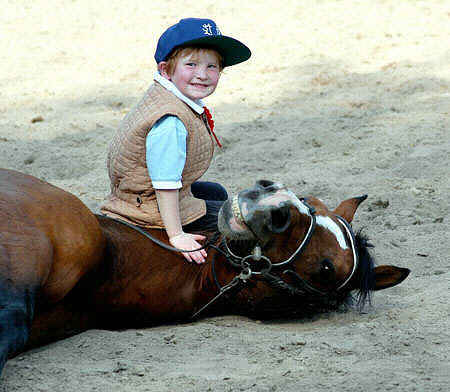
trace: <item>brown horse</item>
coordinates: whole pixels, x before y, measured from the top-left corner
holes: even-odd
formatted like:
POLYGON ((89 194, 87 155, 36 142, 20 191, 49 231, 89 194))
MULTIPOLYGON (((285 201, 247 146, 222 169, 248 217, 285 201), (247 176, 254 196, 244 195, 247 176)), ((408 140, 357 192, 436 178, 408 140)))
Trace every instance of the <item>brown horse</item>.
POLYGON ((139 231, 129 225, 101 216, 96 216, 74 196, 34 177, 10 170, 0 170, 0 372, 7 358, 26 349, 91 328, 112 328, 150 325, 163 322, 188 320, 195 314, 237 313, 255 317, 300 316, 323 310, 335 309, 348 301, 353 290, 359 290, 363 302, 369 292, 394 286, 406 278, 410 270, 391 266, 374 267, 368 251, 369 245, 361 235, 354 235, 350 225, 357 207, 366 197, 347 199, 332 212, 317 198, 299 199, 281 185, 267 181, 260 181, 252 188, 241 193, 225 203, 219 215, 220 234, 210 234, 207 264, 201 265, 186 263, 181 254, 153 241, 168 242, 164 232, 159 230, 139 231))

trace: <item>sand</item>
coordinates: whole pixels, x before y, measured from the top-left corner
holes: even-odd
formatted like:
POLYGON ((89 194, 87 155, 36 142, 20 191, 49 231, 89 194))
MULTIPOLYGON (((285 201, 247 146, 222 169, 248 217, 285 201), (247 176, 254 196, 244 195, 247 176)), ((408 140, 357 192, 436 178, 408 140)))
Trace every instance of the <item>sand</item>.
POLYGON ((26 172, 72 192, 96 212, 109 187, 105 163, 107 146, 120 120, 149 87, 155 68, 153 57, 157 38, 165 28, 186 16, 212 17, 224 33, 240 39, 254 51, 250 61, 225 70, 216 93, 208 99, 224 149, 218 152, 205 178, 221 182, 232 194, 262 178, 281 181, 297 193, 319 197, 332 207, 345 198, 368 193, 369 199, 360 207, 353 225, 370 236, 378 264, 392 264, 412 269, 410 277, 401 285, 375 294, 372 308, 324 315, 312 320, 281 320, 264 322, 233 316, 211 318, 191 323, 136 330, 112 331, 93 330, 20 355, 7 363, 0 382, 0 392, 61 391, 354 391, 446 391, 450 380, 449 343, 450 167, 450 1, 286 1, 219 2, 197 1, 189 6, 182 0, 147 2, 107 0, 37 1, 4 1, 0 8, 2 58, 0 68, 0 166, 26 172))

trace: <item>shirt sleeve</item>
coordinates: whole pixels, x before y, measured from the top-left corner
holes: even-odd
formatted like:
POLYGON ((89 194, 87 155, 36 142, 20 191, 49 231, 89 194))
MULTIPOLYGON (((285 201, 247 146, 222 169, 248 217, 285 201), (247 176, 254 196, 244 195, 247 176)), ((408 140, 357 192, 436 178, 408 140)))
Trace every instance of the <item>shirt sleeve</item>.
POLYGON ((174 116, 166 116, 156 122, 147 136, 146 141, 146 160, 149 173, 154 189, 178 189, 182 187, 181 177, 186 161, 186 143, 187 131, 182 121, 178 118, 174 116))

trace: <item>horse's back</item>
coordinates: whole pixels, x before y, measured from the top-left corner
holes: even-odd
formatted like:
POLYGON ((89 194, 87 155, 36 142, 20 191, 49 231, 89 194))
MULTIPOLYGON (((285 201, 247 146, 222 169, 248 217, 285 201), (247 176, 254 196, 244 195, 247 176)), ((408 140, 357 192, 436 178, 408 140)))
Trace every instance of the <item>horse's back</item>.
POLYGON ((104 245, 104 239, 95 216, 80 200, 73 195, 34 177, 13 170, 0 169, 0 275, 7 274, 16 285, 29 284, 40 285, 40 295, 47 301, 54 302, 62 298, 78 281, 83 274, 101 261, 104 245))

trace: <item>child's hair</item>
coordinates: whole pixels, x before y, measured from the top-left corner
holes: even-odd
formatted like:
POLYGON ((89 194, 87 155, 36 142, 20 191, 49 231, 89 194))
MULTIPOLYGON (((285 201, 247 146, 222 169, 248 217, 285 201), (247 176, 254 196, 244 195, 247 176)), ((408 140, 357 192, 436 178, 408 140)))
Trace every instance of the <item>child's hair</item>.
POLYGON ((224 63, 222 55, 216 50, 212 48, 204 47, 186 46, 188 47, 180 47, 175 49, 169 56, 166 61, 167 63, 166 70, 169 75, 172 75, 175 69, 175 66, 178 59, 183 56, 188 56, 192 54, 196 54, 203 50, 212 50, 217 53, 219 62, 219 68, 221 72, 224 68, 223 63, 224 63))

